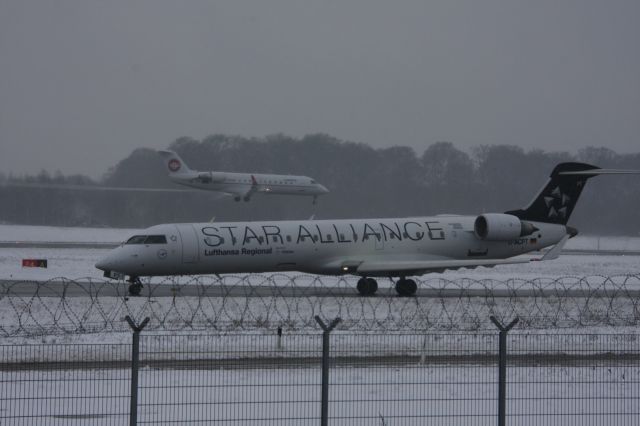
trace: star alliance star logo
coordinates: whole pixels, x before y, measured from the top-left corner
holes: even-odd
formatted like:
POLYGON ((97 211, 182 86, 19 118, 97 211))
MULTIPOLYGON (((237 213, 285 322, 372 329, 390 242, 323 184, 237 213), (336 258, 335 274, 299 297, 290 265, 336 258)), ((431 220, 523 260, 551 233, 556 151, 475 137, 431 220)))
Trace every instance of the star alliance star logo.
POLYGON ((548 218, 566 218, 567 216, 568 204, 572 199, 567 195, 562 192, 559 186, 558 186, 551 191, 550 196, 545 196, 544 201, 548 209, 548 218))

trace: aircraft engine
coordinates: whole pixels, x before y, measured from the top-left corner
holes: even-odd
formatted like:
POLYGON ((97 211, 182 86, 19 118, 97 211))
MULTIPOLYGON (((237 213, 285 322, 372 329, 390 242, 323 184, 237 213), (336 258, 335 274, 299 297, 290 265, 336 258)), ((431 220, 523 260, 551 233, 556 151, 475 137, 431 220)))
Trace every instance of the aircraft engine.
POLYGON ((475 220, 474 227, 475 235, 482 240, 499 241, 503 241, 515 239, 531 234, 539 229, 528 222, 521 221, 518 217, 509 214, 493 213, 479 215, 475 220))
POLYGON ((199 182, 203 183, 207 183, 216 182, 214 183, 222 182, 224 181, 226 176, 225 173, 215 172, 200 172, 196 178, 199 182))

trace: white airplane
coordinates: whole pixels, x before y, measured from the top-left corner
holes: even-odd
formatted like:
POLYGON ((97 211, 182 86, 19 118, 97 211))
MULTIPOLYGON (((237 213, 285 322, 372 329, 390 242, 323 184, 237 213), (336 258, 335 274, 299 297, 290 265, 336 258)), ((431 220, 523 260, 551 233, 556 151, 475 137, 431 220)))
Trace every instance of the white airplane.
POLYGON ((446 270, 528 262, 532 259, 515 256, 553 246, 541 260, 556 259, 567 239, 577 234, 577 230, 566 225, 587 179, 603 174, 640 173, 629 170, 607 170, 580 163, 562 163, 555 167, 548 182, 525 209, 474 216, 447 215, 414 218, 207 223, 164 224, 153 226, 132 237, 94 265, 112 279, 129 276, 131 294, 139 294, 141 290, 140 276, 242 273, 258 273, 278 271, 299 271, 308 273, 333 275, 350 274, 361 276, 356 288, 363 295, 373 295, 377 290, 377 283, 373 277, 399 277, 394 287, 399 295, 413 295, 417 288, 415 281, 407 277, 446 270))
POLYGON ((191 170, 183 160, 173 151, 157 151, 165 160, 170 179, 175 183, 199 189, 214 191, 234 196, 235 201, 249 201, 252 196, 257 193, 268 194, 295 195, 312 196, 314 205, 318 196, 328 193, 328 189, 311 178, 304 176, 265 174, 233 173, 228 172, 200 171, 191 170))

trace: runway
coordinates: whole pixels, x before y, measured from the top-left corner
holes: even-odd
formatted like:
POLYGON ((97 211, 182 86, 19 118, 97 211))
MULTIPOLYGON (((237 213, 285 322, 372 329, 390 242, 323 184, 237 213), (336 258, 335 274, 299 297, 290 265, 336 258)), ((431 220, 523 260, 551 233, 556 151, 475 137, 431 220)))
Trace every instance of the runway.
MULTIPOLYGON (((361 298, 355 287, 320 287, 316 286, 214 285, 187 284, 183 285, 163 284, 146 284, 138 298, 208 297, 216 298, 235 297, 274 297, 285 298, 318 297, 348 298, 353 297, 361 298)), ((640 289, 627 289, 621 290, 602 288, 593 289, 581 288, 517 288, 418 288, 415 298, 517 298, 538 297, 573 298, 621 296, 635 298, 640 298, 640 289)), ((0 280, 0 297, 112 297, 135 297, 128 294, 128 282, 65 281, 32 281, 0 280)), ((381 287, 373 298, 399 297, 393 287, 381 287)))

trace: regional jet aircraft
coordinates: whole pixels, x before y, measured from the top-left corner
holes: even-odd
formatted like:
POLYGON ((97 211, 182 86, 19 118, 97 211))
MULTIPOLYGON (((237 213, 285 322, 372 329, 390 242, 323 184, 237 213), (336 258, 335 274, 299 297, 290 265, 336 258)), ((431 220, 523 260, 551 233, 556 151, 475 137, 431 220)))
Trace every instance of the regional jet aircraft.
POLYGON ((399 295, 408 296, 416 292, 417 286, 410 276, 453 269, 529 262, 531 259, 516 256, 554 246, 541 260, 549 260, 557 257, 567 239, 578 233, 567 223, 587 180, 600 174, 640 173, 640 171, 602 169, 584 163, 561 163, 554 168, 547 183, 527 207, 502 213, 489 213, 472 216, 451 215, 389 219, 372 219, 167 224, 153 226, 132 237, 97 263, 96 267, 104 271, 106 277, 117 278, 130 277, 130 294, 139 294, 141 290, 140 276, 242 273, 257 273, 279 271, 295 271, 330 275, 351 274, 360 276, 356 289, 363 295, 373 295, 378 287, 375 277, 399 277, 394 287, 399 295))
POLYGON ((179 184, 199 189, 214 191, 234 196, 235 201, 248 201, 255 193, 268 194, 299 195, 312 196, 314 205, 318 196, 329 192, 327 188, 308 177, 304 176, 265 174, 236 173, 207 171, 198 171, 190 170, 184 161, 173 151, 158 151, 165 161, 171 180, 179 184))

